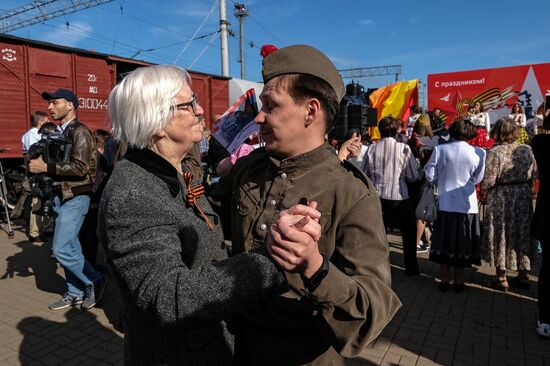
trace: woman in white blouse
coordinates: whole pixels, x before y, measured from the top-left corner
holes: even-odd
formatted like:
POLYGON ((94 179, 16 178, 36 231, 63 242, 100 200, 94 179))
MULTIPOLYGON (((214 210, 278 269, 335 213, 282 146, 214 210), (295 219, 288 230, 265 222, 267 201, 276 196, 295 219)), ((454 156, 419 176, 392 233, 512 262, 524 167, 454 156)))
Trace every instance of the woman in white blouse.
POLYGON ((474 125, 484 127, 486 130, 487 135, 489 134, 490 130, 490 119, 488 113, 484 111, 484 108, 481 102, 477 101, 476 101, 474 105, 473 117, 470 117, 470 118, 474 124, 474 125))
POLYGON ((460 292, 464 290, 463 269, 473 264, 480 265, 480 230, 478 204, 475 186, 483 179, 485 167, 485 153, 483 149, 469 145, 467 141, 476 136, 476 129, 473 123, 460 117, 454 121, 449 130, 452 141, 435 147, 430 159, 424 168, 427 181, 433 184, 437 184, 439 197, 439 210, 432 237, 432 245, 430 249, 430 260, 440 264, 440 282, 437 287, 443 292, 447 291, 450 286, 450 267, 454 267, 454 292, 460 292))
POLYGON ((515 103, 512 107, 511 113, 508 116, 508 118, 512 119, 516 124, 519 128, 518 137, 515 142, 517 143, 524 144, 529 143, 530 139, 526 129, 526 116, 523 111, 521 104, 515 103))
POLYGON ((519 103, 515 103, 512 107, 511 113, 509 114, 508 118, 512 119, 517 125, 518 127, 522 127, 525 128, 526 126, 526 116, 523 112, 523 108, 522 107, 519 103))

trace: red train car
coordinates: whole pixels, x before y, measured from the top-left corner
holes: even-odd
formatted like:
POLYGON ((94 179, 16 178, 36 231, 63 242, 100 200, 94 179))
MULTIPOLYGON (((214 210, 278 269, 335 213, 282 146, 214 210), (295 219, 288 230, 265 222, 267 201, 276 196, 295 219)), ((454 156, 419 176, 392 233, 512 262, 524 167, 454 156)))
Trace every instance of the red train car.
MULTIPOLYGON (((41 97, 42 91, 52 91, 61 87, 74 90, 79 99, 78 118, 92 130, 100 128, 108 129, 109 123, 107 109, 107 101, 110 91, 124 75, 138 67, 151 65, 150 63, 74 48, 0 34, 0 110, 2 114, 0 126, 0 148, 9 148, 0 158, 22 158, 21 137, 30 127, 30 114, 37 109, 47 112, 47 104, 41 97)), ((229 79, 225 77, 195 72, 190 72, 193 82, 193 88, 205 111, 205 119, 209 124, 213 115, 222 113, 229 107, 229 79)))

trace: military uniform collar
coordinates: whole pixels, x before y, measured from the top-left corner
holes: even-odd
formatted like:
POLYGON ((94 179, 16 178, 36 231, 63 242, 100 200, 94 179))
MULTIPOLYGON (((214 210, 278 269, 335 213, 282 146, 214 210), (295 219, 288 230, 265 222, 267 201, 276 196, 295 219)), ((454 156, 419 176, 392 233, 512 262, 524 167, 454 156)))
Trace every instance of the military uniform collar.
POLYGON ((299 169, 308 168, 319 165, 321 163, 327 160, 328 156, 336 156, 336 152, 332 146, 325 142, 318 147, 308 152, 290 158, 282 159, 275 156, 269 156, 272 163, 280 170, 299 169))
POLYGON ((180 192, 181 188, 179 173, 174 166, 165 159, 148 148, 142 149, 129 149, 125 156, 126 159, 134 163, 159 178, 167 184, 171 194, 175 197, 180 192))

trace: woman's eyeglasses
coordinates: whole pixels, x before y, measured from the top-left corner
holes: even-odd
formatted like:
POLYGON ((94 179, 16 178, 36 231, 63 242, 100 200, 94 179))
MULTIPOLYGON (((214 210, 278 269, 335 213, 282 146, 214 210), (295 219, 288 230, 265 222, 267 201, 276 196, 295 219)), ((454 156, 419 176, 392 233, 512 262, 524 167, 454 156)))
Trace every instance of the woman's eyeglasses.
POLYGON ((189 106, 191 109, 194 115, 198 115, 197 111, 198 107, 198 102, 196 96, 193 94, 191 101, 180 103, 175 105, 175 108, 179 110, 189 110, 189 106))

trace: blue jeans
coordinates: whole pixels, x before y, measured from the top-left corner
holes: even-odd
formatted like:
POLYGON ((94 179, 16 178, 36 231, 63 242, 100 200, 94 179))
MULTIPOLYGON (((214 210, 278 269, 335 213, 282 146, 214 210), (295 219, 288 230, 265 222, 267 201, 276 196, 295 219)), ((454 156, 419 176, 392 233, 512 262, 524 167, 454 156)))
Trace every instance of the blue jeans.
POLYGON ((53 252, 57 260, 64 268, 68 292, 70 295, 82 298, 86 286, 89 286, 102 277, 101 273, 97 272, 84 257, 78 235, 90 203, 90 197, 86 195, 79 195, 61 204, 59 197, 55 197, 55 202, 54 210, 58 215, 55 222, 55 229, 53 239, 53 252))

